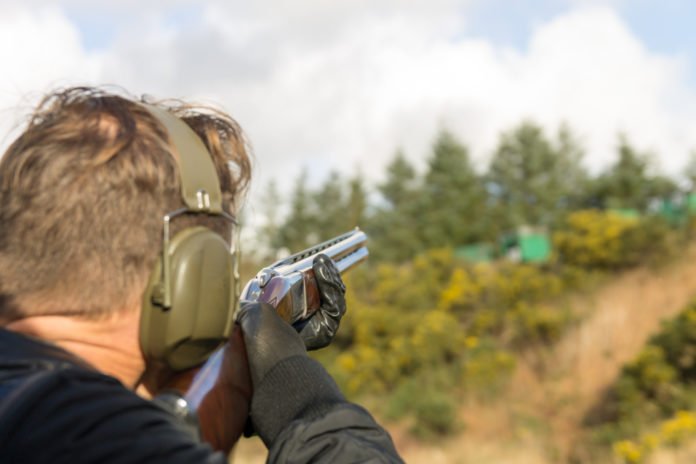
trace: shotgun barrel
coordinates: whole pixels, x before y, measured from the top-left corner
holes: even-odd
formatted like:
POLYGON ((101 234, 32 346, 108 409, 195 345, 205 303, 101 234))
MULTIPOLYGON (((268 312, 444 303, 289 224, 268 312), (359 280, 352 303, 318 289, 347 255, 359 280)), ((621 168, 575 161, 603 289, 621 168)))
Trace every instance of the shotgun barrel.
POLYGON ((334 263, 341 273, 347 271, 367 258, 369 254, 366 244, 367 238, 365 233, 357 228, 354 230, 280 260, 259 271, 255 277, 248 282, 241 294, 241 300, 263 301, 274 306, 281 317, 291 324, 309 317, 318 309, 320 304, 318 290, 312 267, 315 256, 321 253, 327 255, 334 263))

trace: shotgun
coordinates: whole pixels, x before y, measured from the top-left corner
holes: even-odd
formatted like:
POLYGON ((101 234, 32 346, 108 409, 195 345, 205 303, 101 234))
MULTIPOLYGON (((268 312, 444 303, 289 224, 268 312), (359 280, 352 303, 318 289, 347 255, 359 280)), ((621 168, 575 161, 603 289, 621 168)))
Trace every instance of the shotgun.
MULTIPOLYGON (((252 390, 243 337, 239 326, 235 325, 225 345, 219 349, 199 368, 177 374, 168 387, 173 390, 181 392, 187 411, 174 411, 181 415, 195 411, 203 440, 209 443, 214 449, 229 453, 243 432, 249 412, 252 390)), ((268 303, 275 307, 281 317, 290 324, 309 318, 318 310, 320 305, 318 289, 312 268, 313 258, 321 252, 332 259, 342 274, 366 259, 369 253, 365 245, 368 237, 357 228, 352 231, 341 235, 276 262, 258 272, 246 285, 241 293, 241 299, 268 303)), ((176 410, 177 404, 175 399, 171 404, 176 410)))
POLYGON ((268 303, 275 307, 277 312, 286 322, 293 324, 308 318, 318 310, 320 304, 318 290, 312 267, 314 257, 320 253, 328 255, 342 274, 367 258, 369 253, 365 245, 367 238, 365 233, 357 229, 341 235, 315 246, 302 251, 279 261, 259 271, 256 276, 247 283, 241 294, 241 300, 259 301, 268 303))

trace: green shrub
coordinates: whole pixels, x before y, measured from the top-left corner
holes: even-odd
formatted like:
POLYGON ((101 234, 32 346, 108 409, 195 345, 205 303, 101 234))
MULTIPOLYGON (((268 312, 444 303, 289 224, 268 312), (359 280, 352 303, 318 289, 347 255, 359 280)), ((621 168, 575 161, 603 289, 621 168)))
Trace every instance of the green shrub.
POLYGON ((514 354, 500 347, 494 339, 488 338, 469 337, 466 341, 468 348, 463 358, 462 385, 472 393, 489 397, 501 391, 515 368, 516 360, 514 354))
POLYGON ((679 411, 691 409, 696 406, 696 358, 696 305, 690 304, 679 316, 663 323, 661 331, 653 337, 633 360, 625 365, 607 400, 603 406, 604 410, 609 412, 595 432, 599 436, 607 438, 614 442, 629 438, 635 438, 646 426, 674 415, 679 411))
POLYGON ((569 310, 561 306, 541 305, 533 305, 520 303, 515 306, 512 316, 514 319, 514 329, 512 341, 519 345, 534 342, 540 342, 546 344, 550 344, 559 340, 564 330, 572 319, 571 315, 569 310))
POLYGON ((610 269, 623 268, 647 262, 663 262, 676 253, 679 234, 672 233, 664 219, 658 216, 634 217, 619 214, 612 211, 582 210, 569 214, 563 226, 553 236, 554 247, 560 260, 564 263, 590 269, 610 269))
POLYGON ((417 379, 410 379, 397 388, 387 401, 385 415, 390 420, 402 420, 407 419, 410 423, 410 431, 421 438, 431 438, 444 436, 450 434, 458 429, 459 425, 457 417, 458 403, 452 392, 452 386, 439 384, 427 376, 422 375, 417 379))
POLYGON ((642 244, 634 239, 626 248, 624 241, 631 231, 639 226, 639 219, 628 217, 609 211, 584 210, 569 214, 563 228, 555 233, 553 237, 554 246, 560 259, 565 263, 586 268, 616 268, 630 265, 635 253, 632 247, 642 244))
POLYGON ((414 434, 423 438, 430 438, 443 436, 451 433, 457 429, 457 416, 458 404, 451 395, 440 391, 432 391, 425 394, 421 394, 421 399, 415 403, 414 414, 414 423, 411 430, 414 434))

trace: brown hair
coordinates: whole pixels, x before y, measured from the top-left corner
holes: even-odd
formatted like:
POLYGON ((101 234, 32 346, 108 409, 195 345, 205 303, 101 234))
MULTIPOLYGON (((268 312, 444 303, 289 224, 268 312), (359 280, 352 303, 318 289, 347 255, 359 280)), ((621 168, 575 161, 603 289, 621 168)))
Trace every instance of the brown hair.
MULTIPOLYGON (((29 316, 52 314, 101 317, 138 302, 161 247, 162 216, 183 206, 179 168, 164 128, 145 108, 132 99, 98 89, 79 87, 55 92, 45 97, 29 120, 28 127, 13 143, 0 161, 0 323, 29 316)), ((249 182, 251 169, 250 150, 240 127, 232 118, 219 110, 169 100, 155 103, 181 118, 203 139, 215 164, 223 193, 223 207, 233 214, 241 202, 249 182)), ((219 217, 196 214, 173 221, 173 231, 193 223, 201 223, 229 237, 229 224, 219 217)))

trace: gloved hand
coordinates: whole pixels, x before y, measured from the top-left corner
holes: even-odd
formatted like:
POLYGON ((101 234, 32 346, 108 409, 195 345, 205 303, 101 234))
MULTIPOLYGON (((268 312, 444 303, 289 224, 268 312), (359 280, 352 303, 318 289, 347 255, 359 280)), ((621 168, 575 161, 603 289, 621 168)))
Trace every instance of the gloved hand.
POLYGON ((298 322, 293 325, 300 335, 307 350, 315 350, 327 346, 336 334, 341 320, 346 311, 345 293, 346 289, 339 272, 332 260, 323 254, 318 254, 313 261, 313 269, 320 296, 320 308, 307 320, 298 322))
POLYGON ((307 355, 304 343, 297 332, 279 316, 272 306, 265 303, 242 301, 240 305, 240 310, 237 320, 242 329, 253 388, 256 389, 266 374, 276 365, 283 360, 298 355, 307 355))

